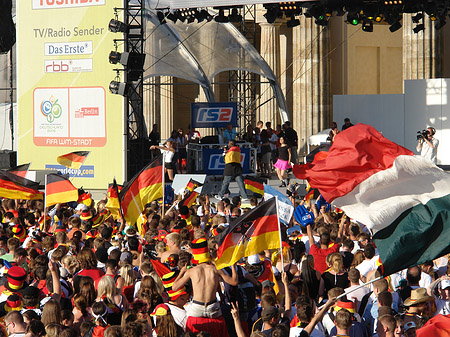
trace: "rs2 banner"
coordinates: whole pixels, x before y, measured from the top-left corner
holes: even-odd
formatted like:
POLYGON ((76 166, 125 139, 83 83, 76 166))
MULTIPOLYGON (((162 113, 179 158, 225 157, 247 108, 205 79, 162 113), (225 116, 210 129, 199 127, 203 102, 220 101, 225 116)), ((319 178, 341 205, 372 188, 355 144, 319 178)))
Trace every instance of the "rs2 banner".
POLYGON ((234 127, 238 127, 237 120, 237 102, 216 102, 214 103, 191 103, 191 127, 196 128, 225 128, 230 122, 234 127))

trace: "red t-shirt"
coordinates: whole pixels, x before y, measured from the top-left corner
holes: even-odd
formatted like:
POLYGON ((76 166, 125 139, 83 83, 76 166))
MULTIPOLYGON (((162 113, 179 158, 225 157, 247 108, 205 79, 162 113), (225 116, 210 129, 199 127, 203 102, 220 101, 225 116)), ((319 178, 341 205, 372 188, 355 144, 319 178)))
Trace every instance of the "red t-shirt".
POLYGON ((84 269, 80 271, 77 275, 82 276, 87 276, 91 277, 94 281, 95 287, 97 290, 98 283, 104 274, 105 273, 101 270, 97 268, 93 269, 84 269))
POLYGON ((335 244, 330 248, 325 249, 319 248, 316 244, 312 244, 309 253, 314 256, 314 266, 315 270, 319 271, 321 274, 327 270, 326 260, 326 256, 329 254, 333 253, 338 252, 341 245, 339 244, 335 244))

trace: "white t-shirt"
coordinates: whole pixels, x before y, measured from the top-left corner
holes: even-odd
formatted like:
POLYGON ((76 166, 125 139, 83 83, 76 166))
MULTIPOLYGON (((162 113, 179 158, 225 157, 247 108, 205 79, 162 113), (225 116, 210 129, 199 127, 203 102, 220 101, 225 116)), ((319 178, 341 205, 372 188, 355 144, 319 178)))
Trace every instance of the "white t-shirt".
POLYGON ((367 277, 367 274, 371 271, 377 269, 376 262, 377 261, 379 257, 376 255, 371 259, 369 260, 365 260, 357 266, 356 265, 356 269, 358 269, 361 275, 362 276, 367 277))
POLYGON ((172 315, 176 324, 180 326, 183 330, 184 331, 186 330, 186 326, 187 316, 186 310, 182 308, 180 308, 172 304, 168 303, 167 304, 167 305, 170 309, 172 315))
POLYGON ((450 314, 450 310, 449 301, 447 300, 442 299, 438 298, 435 297, 435 301, 437 310, 435 314, 435 315, 439 314, 446 315, 450 314))
POLYGON ((418 144, 417 149, 417 151, 419 151, 421 156, 430 160, 435 164, 437 163, 437 151, 439 143, 439 140, 435 138, 431 138, 433 139, 430 141, 433 145, 433 147, 430 147, 429 144, 424 141, 418 144))
MULTIPOLYGON (((369 290, 366 286, 359 289, 353 291, 347 295, 347 298, 354 301, 355 298, 358 301, 357 306, 357 311, 359 310, 360 304, 363 297, 368 293, 369 293, 369 290)), ((355 286, 351 286, 345 289, 345 292, 348 292, 360 286, 356 285, 353 285, 355 286)))

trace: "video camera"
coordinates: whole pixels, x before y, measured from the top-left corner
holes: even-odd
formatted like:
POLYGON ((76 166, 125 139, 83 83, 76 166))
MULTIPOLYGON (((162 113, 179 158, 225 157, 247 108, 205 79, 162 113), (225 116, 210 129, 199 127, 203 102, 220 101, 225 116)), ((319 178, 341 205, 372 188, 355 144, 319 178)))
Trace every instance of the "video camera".
POLYGON ((429 133, 429 130, 425 129, 424 130, 418 131, 417 132, 417 140, 423 140, 427 138, 429 133))

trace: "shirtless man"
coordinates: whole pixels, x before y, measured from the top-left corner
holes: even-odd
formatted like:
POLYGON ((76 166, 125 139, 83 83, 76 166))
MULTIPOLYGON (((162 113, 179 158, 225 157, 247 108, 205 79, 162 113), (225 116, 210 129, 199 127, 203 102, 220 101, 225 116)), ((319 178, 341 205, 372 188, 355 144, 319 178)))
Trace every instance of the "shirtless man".
POLYGON ((176 233, 170 233, 170 234, 166 236, 166 238, 168 249, 167 251, 162 253, 161 256, 161 262, 166 262, 167 258, 172 254, 178 254, 181 250, 180 246, 181 242, 180 234, 176 233))
POLYGON ((222 277, 224 281, 233 285, 237 285, 237 273, 233 266, 231 277, 220 271, 217 271, 216 267, 212 264, 208 249, 206 238, 200 238, 192 241, 192 250, 194 257, 198 265, 190 269, 183 267, 180 273, 172 286, 172 290, 176 291, 184 286, 191 279, 193 290, 193 298, 191 303, 188 308, 187 313, 186 331, 191 331, 195 333, 206 330, 213 336, 228 336, 226 325, 222 315, 220 304, 217 300, 216 294, 219 290, 219 277, 222 277))

